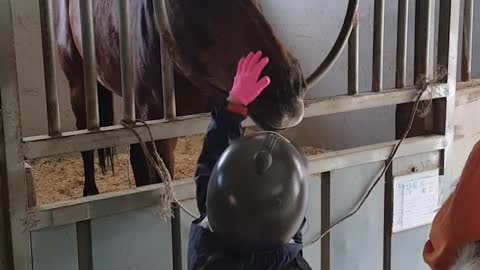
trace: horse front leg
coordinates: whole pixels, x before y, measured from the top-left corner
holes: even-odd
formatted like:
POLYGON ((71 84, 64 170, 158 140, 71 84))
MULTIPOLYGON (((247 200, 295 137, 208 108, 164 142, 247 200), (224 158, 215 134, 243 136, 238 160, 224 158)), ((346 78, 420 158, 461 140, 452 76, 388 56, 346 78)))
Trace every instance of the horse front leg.
MULTIPOLYGON (((72 109, 74 113, 76 120, 76 125, 77 129, 86 129, 87 127, 86 119, 85 98, 85 94, 84 90, 83 83, 81 83, 77 86, 71 84, 70 91, 70 98, 72 109)), ((84 182, 83 196, 87 196, 99 194, 99 191, 96 185, 95 177, 94 158, 94 150, 90 151, 86 151, 81 153, 83 162, 85 183, 84 182)))
POLYGON ((94 158, 94 151, 86 151, 81 153, 84 167, 85 180, 83 192, 83 197, 88 196, 95 195, 99 194, 99 191, 96 185, 95 177, 94 158))
MULTIPOLYGON (((135 179, 136 186, 138 187, 162 182, 162 180, 157 173, 153 168, 148 162, 140 145, 138 144, 132 144, 130 151, 130 160, 135 179)), ((161 140, 155 142, 158 151, 172 177, 174 177, 174 167, 175 159, 174 152, 177 142, 177 138, 161 140)), ((152 143, 148 143, 148 150, 152 155, 153 148, 151 144, 152 143)))

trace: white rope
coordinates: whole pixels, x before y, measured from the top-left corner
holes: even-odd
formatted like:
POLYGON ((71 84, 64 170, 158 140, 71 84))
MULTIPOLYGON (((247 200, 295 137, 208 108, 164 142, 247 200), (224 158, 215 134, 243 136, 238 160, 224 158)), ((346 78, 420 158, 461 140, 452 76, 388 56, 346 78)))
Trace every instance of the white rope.
POLYGON ((176 205, 180 207, 184 212, 194 219, 198 218, 181 203, 176 197, 173 188, 172 183, 173 181, 171 175, 166 166, 163 160, 159 154, 153 138, 153 135, 149 126, 145 121, 140 120, 136 120, 135 122, 129 123, 122 121, 122 125, 132 132, 136 136, 138 140, 142 150, 147 160, 154 169, 158 175, 162 179, 164 186, 164 192, 160 200, 160 214, 163 219, 165 219, 168 217, 173 217, 172 209, 171 205, 176 205), (134 127, 137 123, 141 123, 147 128, 153 147, 153 155, 149 152, 145 143, 134 127))

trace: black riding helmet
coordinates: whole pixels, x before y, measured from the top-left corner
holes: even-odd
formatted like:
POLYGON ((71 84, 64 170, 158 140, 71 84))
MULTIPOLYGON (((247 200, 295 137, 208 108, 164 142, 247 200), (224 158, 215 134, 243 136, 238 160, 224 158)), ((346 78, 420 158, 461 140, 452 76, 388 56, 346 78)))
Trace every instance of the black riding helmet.
POLYGON ((219 159, 211 175, 207 193, 207 217, 215 236, 225 244, 227 248, 242 251, 258 251, 278 248, 288 243, 297 232, 303 221, 307 207, 308 195, 308 162, 303 152, 295 147, 285 137, 273 132, 259 132, 242 137, 231 144, 219 159))

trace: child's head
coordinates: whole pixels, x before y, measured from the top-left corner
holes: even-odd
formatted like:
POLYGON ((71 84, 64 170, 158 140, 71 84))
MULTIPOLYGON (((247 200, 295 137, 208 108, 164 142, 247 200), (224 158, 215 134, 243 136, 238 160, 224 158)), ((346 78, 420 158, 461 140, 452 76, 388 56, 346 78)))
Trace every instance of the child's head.
POLYGON ((308 165, 304 154, 300 151, 281 135, 271 132, 260 132, 245 136, 232 143, 219 159, 210 178, 207 196, 207 213, 210 224, 216 236, 232 248, 250 251, 271 249, 287 244, 298 230, 305 216, 308 198, 308 165))

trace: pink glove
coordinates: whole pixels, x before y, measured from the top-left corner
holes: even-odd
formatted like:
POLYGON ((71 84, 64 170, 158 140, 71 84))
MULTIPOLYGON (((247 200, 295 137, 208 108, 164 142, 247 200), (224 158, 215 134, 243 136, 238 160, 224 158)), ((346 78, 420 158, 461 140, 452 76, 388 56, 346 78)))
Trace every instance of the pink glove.
POLYGON ((250 52, 247 57, 240 60, 238 64, 237 71, 232 89, 228 98, 234 102, 238 102, 244 106, 248 105, 259 96, 262 91, 270 84, 270 78, 266 76, 259 80, 260 75, 263 70, 270 60, 266 57, 262 58, 262 52, 260 51, 254 54, 250 52))

